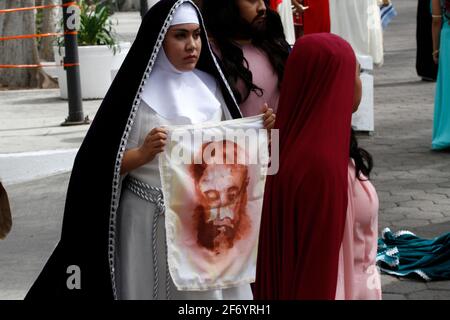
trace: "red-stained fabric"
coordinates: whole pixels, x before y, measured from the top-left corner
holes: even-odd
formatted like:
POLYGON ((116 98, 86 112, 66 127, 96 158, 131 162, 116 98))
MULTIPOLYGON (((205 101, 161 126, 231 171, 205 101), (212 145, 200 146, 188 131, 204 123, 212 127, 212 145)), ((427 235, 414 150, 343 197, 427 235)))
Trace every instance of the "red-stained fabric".
POLYGON ((309 6, 309 8, 305 11, 303 16, 304 32, 305 35, 308 34, 324 32, 330 32, 330 21, 329 0, 304 0, 304 6, 309 6))
POLYGON ((322 33, 301 37, 296 43, 286 65, 275 127, 280 130, 280 167, 277 174, 267 177, 259 241, 256 282, 254 289, 255 299, 335 299, 339 252, 342 240, 347 206, 349 144, 356 66, 355 55, 350 45, 344 40, 332 34, 322 33))
POLYGON ((279 4, 280 4, 284 1, 282 0, 270 0, 270 8, 275 11, 277 10, 279 4))

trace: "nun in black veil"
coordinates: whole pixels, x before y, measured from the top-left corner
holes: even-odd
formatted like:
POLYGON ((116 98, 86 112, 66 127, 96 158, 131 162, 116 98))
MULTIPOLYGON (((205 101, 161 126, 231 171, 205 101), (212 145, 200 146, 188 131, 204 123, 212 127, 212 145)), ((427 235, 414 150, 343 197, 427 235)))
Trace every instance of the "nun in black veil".
MULTIPOLYGON (((163 150, 167 135, 163 125, 195 124, 207 121, 218 121, 243 117, 207 41, 207 37, 200 12, 191 0, 161 0, 146 14, 133 45, 100 107, 76 157, 67 194, 61 238, 45 267, 27 294, 26 299, 71 298, 126 299, 252 299, 250 284, 204 291, 177 291, 167 268, 162 192, 156 155, 163 150), (73 286, 73 270, 79 270, 80 286, 73 286)), ((265 122, 273 124, 272 118, 265 122)))

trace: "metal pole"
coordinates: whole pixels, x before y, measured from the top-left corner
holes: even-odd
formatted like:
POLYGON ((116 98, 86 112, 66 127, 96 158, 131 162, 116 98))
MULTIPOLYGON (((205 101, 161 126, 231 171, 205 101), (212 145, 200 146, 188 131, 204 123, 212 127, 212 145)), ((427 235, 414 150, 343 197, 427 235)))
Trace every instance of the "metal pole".
POLYGON ((141 19, 143 18, 149 9, 148 6, 148 1, 146 0, 140 0, 140 9, 141 19))
MULTIPOLYGON (((90 122, 87 116, 85 119, 83 112, 80 75, 80 69, 79 65, 72 66, 64 67, 66 71, 67 79, 68 102, 69 110, 69 115, 61 125, 65 126, 74 125, 87 124, 90 122)), ((74 19, 74 15, 78 14, 79 10, 74 10, 74 6, 64 6, 63 8, 64 30, 66 34, 64 36, 65 51, 64 64, 79 64, 77 40, 77 34, 67 34, 67 32, 72 32, 77 31, 75 21, 79 21, 79 16, 74 19)), ((73 0, 62 0, 63 4, 73 2, 73 0)))

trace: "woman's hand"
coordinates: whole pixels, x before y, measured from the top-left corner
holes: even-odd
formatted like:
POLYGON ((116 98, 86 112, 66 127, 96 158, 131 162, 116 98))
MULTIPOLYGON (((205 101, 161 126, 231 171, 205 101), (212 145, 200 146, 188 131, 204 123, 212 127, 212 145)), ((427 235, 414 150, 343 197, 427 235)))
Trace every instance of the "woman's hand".
POLYGON ((264 115, 263 119, 264 121, 264 128, 270 130, 274 128, 276 117, 275 112, 274 114, 273 109, 269 108, 267 103, 264 103, 262 111, 264 115))
POLYGON ((124 153, 124 157, 122 161, 121 168, 121 175, 125 174, 135 169, 140 167, 153 160, 157 154, 163 151, 167 140, 167 130, 163 128, 153 128, 148 134, 144 142, 140 147, 128 150, 124 153))
POLYGON ((163 128, 155 128, 150 131, 146 137, 144 142, 138 149, 142 157, 142 160, 147 163, 153 160, 157 154, 163 152, 166 144, 167 138, 167 130, 163 128))
POLYGON ((432 55, 433 55, 433 59, 436 65, 437 63, 438 65, 439 59, 439 50, 435 50, 432 55))
POLYGON ((291 0, 291 2, 294 7, 293 11, 294 13, 298 13, 300 14, 307 10, 310 7, 306 6, 303 6, 300 1, 301 0, 291 0))

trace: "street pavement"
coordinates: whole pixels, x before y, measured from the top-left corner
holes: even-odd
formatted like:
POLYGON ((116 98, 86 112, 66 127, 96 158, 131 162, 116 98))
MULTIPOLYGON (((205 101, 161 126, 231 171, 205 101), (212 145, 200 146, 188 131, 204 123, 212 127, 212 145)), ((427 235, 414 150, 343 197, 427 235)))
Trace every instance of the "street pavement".
MULTIPOLYGON (((373 155, 375 166, 371 178, 380 199, 379 230, 389 227, 393 231, 410 230, 422 237, 431 238, 450 231, 450 152, 434 152, 430 150, 435 83, 421 82, 415 72, 415 28, 416 2, 408 0, 394 0, 395 5, 399 14, 385 30, 385 62, 383 66, 375 69, 375 132, 371 135, 359 135, 359 143, 373 155)), ((40 179, 7 186, 13 214, 13 231, 0 245, 0 299, 22 299, 47 260, 59 239, 66 191, 70 174, 64 173, 40 179)), ((0 92, 0 153, 20 152, 66 148, 76 148, 80 145, 88 126, 72 127, 58 127, 66 116, 67 102, 59 99, 57 90, 28 90, 20 91, 0 92)), ((382 275, 383 299, 425 299, 429 300, 450 299, 450 281, 425 282, 382 275)), ((118 28, 123 40, 132 40, 139 24, 139 13, 120 13, 118 28)), ((84 101, 85 110, 92 120, 101 100, 84 101)))

